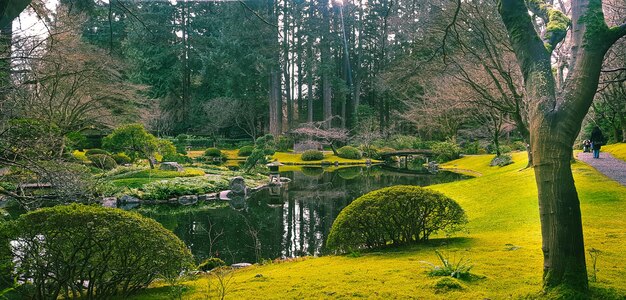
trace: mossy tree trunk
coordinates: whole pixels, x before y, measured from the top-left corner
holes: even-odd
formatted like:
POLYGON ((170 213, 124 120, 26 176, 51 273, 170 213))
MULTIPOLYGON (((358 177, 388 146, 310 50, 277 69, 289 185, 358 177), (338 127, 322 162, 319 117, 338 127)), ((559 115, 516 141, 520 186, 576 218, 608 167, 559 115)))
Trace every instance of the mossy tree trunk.
POLYGON ((582 121, 591 104, 597 87, 604 54, 616 41, 626 33, 626 24, 609 29, 604 20, 601 0, 572 0, 572 58, 567 80, 564 84, 562 93, 556 94, 556 85, 551 68, 551 51, 564 37, 570 20, 539 0, 499 0, 501 14, 524 78, 525 94, 529 102, 530 140, 539 201, 542 236, 542 248, 544 256, 543 288, 547 291, 559 287, 586 293, 588 288, 582 225, 579 201, 570 166, 573 143, 580 130, 582 121), (528 11, 540 6, 548 29, 541 37, 535 30, 528 11))

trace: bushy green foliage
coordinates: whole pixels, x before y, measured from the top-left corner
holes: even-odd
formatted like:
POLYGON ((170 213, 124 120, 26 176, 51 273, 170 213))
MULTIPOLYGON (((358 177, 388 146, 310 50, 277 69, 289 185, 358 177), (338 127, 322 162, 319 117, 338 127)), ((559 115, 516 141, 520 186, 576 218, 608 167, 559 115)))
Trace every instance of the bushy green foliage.
POLYGON ((66 134, 66 145, 72 149, 79 149, 81 150, 88 146, 87 138, 82 134, 79 132, 76 131, 66 134))
POLYGON ((110 170, 118 166, 116 162, 111 156, 102 154, 95 154, 88 156, 88 157, 94 166, 100 169, 105 170, 110 170))
POLYGON ((247 157, 251 155, 254 149, 254 147, 252 146, 244 146, 239 149, 238 154, 239 157, 247 157))
POLYGON ((292 138, 285 136, 280 136, 276 144, 276 150, 282 152, 286 152, 293 147, 294 142, 292 138))
POLYGON ((301 154, 301 159, 304 161, 312 161, 321 160, 325 157, 324 156, 323 152, 316 150, 307 150, 301 154))
POLYGON ((115 161, 118 165, 130 164, 132 162, 131 158, 127 155, 125 153, 121 152, 122 153, 118 153, 111 156, 115 161))
POLYGON ((177 153, 174 154, 164 155, 162 159, 162 162, 176 162, 182 164, 188 164, 193 162, 193 160, 189 157, 185 155, 177 153))
POLYGON ((477 141, 473 141, 475 142, 469 142, 464 145, 462 151, 463 153, 471 155, 479 154, 480 147, 480 143, 477 141))
POLYGON ((361 151, 354 147, 349 146, 345 146, 343 147, 342 147, 337 150, 338 154, 339 157, 349 159, 361 159, 362 157, 361 151))
POLYGON ((193 195, 209 193, 222 191, 228 189, 228 183, 227 179, 217 180, 201 176, 198 177, 180 177, 167 180, 156 181, 145 184, 139 189, 133 189, 131 194, 139 198, 149 200, 164 200, 185 195, 193 195))
POLYGON ((526 143, 522 141, 516 141, 512 143, 511 146, 512 149, 518 151, 525 151, 527 150, 526 145, 526 143))
POLYGON ((110 134, 104 138, 102 143, 104 148, 113 152, 125 152, 133 161, 139 158, 150 158, 158 151, 159 145, 156 137, 146 131, 142 124, 129 124, 118 127, 110 134))
POLYGON ((218 157, 222 157, 223 155, 223 154, 220 149, 214 148, 209 148, 207 149, 206 149, 203 156, 208 157, 216 158, 218 157))
POLYGON ((430 143, 422 141, 420 138, 412 136, 404 135, 393 135, 389 139, 383 140, 383 139, 375 141, 375 145, 379 147, 390 147, 396 150, 409 149, 430 149, 430 143))
POLYGON ((224 266, 226 265, 224 261, 218 258, 212 257, 205 260, 201 263, 198 266, 198 270, 202 271, 207 272, 218 267, 224 266))
POLYGON ((427 241, 431 235, 439 231, 445 231, 451 233, 460 229, 467 221, 464 211, 455 201, 437 192, 415 186, 404 186, 400 185, 381 189, 368 193, 358 198, 345 208, 341 212, 333 224, 327 240, 327 247, 343 252, 356 249, 380 247, 390 244, 395 245, 427 241))
POLYGON ((85 151, 85 157, 86 155, 89 159, 89 156, 94 155, 112 155, 108 151, 100 149, 90 149, 85 151))
POLYGON ((494 157, 490 163, 490 166, 498 166, 502 167, 514 163, 510 154, 502 154, 502 155, 494 157))
POLYGON ((500 148, 500 153, 508 153, 512 152, 512 148, 510 146, 506 145, 502 145, 498 148, 500 148))
POLYGON ((438 162, 445 162, 456 159, 460 157, 461 149, 457 144, 452 142, 447 141, 445 142, 439 142, 432 144, 431 148, 435 157, 438 162))
POLYGON ((13 275, 33 288, 22 289, 28 299, 55 299, 62 295, 77 296, 79 291, 84 298, 108 298, 115 294, 126 297, 131 293, 148 285, 156 278, 175 278, 184 270, 190 268, 192 261, 191 253, 180 239, 154 220, 124 210, 74 204, 41 209, 24 214, 4 227, 0 234, 2 242, 17 241, 9 254, 2 257, 3 262, 19 261, 12 269, 13 275))

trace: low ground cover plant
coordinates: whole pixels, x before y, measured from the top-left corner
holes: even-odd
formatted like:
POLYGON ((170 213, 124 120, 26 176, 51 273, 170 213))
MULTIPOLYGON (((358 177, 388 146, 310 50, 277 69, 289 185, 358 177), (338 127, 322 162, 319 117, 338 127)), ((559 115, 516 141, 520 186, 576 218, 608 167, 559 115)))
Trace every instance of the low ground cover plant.
POLYGON ((458 203, 442 194, 434 191, 415 186, 404 186, 400 185, 381 189, 368 193, 356 199, 342 211, 334 222, 327 240, 327 246, 342 253, 357 249, 381 247, 391 244, 396 245, 427 241, 432 234, 441 231, 452 233, 459 230, 467 221, 465 213, 458 203))

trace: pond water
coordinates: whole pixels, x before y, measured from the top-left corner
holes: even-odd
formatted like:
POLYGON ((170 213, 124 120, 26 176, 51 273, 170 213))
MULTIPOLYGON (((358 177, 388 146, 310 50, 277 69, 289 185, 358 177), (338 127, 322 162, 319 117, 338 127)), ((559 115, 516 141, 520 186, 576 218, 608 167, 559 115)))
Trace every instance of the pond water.
POLYGON ((427 174, 417 174, 400 170, 392 170, 377 166, 371 167, 352 167, 336 169, 313 167, 304 167, 281 173, 281 177, 287 177, 292 181, 279 188, 261 190, 235 205, 205 210, 188 210, 173 214, 147 214, 171 230, 187 244, 196 258, 200 260, 212 256, 219 257, 228 263, 247 262, 253 263, 263 259, 283 258, 310 255, 321 255, 325 253, 324 242, 333 222, 342 209, 358 197, 370 191, 393 185, 416 185, 423 186, 460 180, 468 177, 454 173, 442 171, 435 175, 427 174))

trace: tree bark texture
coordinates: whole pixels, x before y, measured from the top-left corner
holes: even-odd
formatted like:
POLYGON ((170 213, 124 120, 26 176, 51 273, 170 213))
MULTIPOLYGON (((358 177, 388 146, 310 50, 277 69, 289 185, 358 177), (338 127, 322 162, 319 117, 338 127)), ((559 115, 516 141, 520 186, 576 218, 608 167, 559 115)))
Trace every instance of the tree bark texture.
POLYGON ((575 63, 569 73, 561 94, 556 94, 556 83, 551 70, 550 53, 561 40, 551 41, 555 44, 547 43, 541 39, 535 30, 524 0, 500 0, 500 11, 524 78, 525 95, 529 101, 530 141, 539 202, 544 260, 543 282, 546 291, 559 287, 586 293, 588 289, 583 233, 579 200, 570 166, 573 143, 580 130, 582 121, 590 106, 597 87, 604 54, 610 47, 626 30, 624 26, 609 29, 605 23, 600 0, 572 0, 572 28, 573 52, 575 63))

